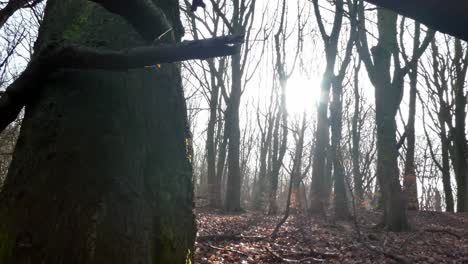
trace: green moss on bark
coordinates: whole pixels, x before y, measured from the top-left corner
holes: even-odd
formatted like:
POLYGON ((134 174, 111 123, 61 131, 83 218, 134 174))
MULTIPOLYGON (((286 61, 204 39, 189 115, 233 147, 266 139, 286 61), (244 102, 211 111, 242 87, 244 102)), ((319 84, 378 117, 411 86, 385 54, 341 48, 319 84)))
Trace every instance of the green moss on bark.
MULTIPOLYGON (((181 85, 180 68, 175 64, 166 64, 159 70, 149 68, 119 72, 88 70, 78 71, 62 70, 50 75, 38 98, 27 106, 19 140, 3 194, 11 199, 9 206, 14 212, 9 212, 7 218, 0 217, 0 260, 2 264, 18 264, 19 256, 14 255, 14 244, 1 242, 16 240, 16 230, 29 229, 40 254, 27 256, 29 263, 59 263, 82 264, 112 263, 116 264, 185 263, 191 260, 195 235, 195 224, 192 208, 192 173, 186 145, 186 110, 181 85), (25 206, 14 198, 18 190, 27 189, 22 199, 29 204, 25 206)), ((85 0, 49 0, 36 49, 40 50, 51 43, 60 43, 117 49, 142 45, 142 40, 124 20, 85 0)), ((178 2, 166 0, 161 7, 170 14, 169 18, 178 19, 178 2)), ((0 213, 6 210, 5 205, 0 205, 0 213)))

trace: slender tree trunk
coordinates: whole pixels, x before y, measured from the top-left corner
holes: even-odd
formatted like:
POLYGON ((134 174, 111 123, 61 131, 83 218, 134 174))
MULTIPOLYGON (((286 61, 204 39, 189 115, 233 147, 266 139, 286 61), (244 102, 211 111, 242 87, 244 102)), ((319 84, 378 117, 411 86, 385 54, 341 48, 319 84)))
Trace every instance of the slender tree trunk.
POLYGON ((277 117, 275 123, 275 127, 273 133, 272 161, 272 168, 270 176, 269 193, 269 207, 268 214, 272 215, 277 213, 278 209, 277 200, 277 195, 279 175, 281 167, 283 163, 283 159, 285 154, 287 145, 288 129, 288 116, 286 108, 286 96, 285 91, 286 83, 284 79, 280 79, 280 85, 282 91, 280 101, 280 106, 277 113, 277 117))
POLYGON ((343 11, 344 4, 342 0, 335 1, 335 11, 331 33, 327 35, 320 11, 318 0, 313 0, 315 15, 320 31, 322 39, 324 43, 326 59, 326 65, 321 84, 321 92, 319 105, 317 111, 317 120, 316 143, 315 151, 312 168, 312 180, 310 192, 310 203, 309 212, 312 213, 324 214, 328 204, 328 200, 331 189, 331 172, 332 158, 333 154, 329 147, 329 130, 328 111, 330 92, 333 80, 336 78, 334 71, 338 52, 337 47, 341 31, 344 9, 343 11))
POLYGON ((467 99, 465 95, 465 85, 466 73, 467 71, 464 64, 468 63, 467 56, 464 59, 462 45, 460 40, 455 40, 455 59, 454 57, 455 64, 456 80, 454 84, 455 102, 455 127, 453 132, 454 164, 455 176, 457 184, 457 212, 464 212, 468 211, 467 178, 468 169, 467 156, 467 142, 465 133, 466 121, 466 111, 467 99))
MULTIPOLYGON (((1 193, 0 214, 0 263, 8 264, 37 263, 56 264, 60 263, 81 264, 114 263, 188 263, 193 252, 195 225, 192 209, 192 175, 186 143, 190 143, 186 121, 186 114, 179 67, 175 64, 164 64, 161 69, 149 68, 120 72, 92 70, 61 70, 53 74, 42 84, 39 96, 27 105, 20 136, 5 186, 1 193)), ((89 2, 78 0, 49 0, 36 49, 40 49, 52 42, 120 49, 143 42, 127 23, 89 2)), ((174 23, 178 23, 178 2, 168 2, 161 6, 174 23)))
POLYGON ((276 76, 278 79, 281 91, 280 101, 274 128, 273 135, 272 160, 271 161, 272 165, 271 176, 270 174, 269 208, 268 215, 276 214, 278 209, 277 200, 278 180, 280 171, 283 164, 283 161, 287 146, 288 130, 288 113, 286 107, 286 88, 288 76, 285 69, 284 52, 281 45, 280 37, 284 37, 283 29, 286 11, 286 0, 283 0, 281 16, 279 28, 274 37, 275 42, 276 60, 276 76))
POLYGON ((300 201, 299 190, 300 184, 302 180, 302 170, 304 142, 304 136, 306 128, 306 115, 307 114, 303 113, 302 124, 297 126, 297 131, 295 131, 296 136, 297 134, 296 141, 295 152, 293 160, 293 168, 291 172, 292 190, 291 199, 291 203, 290 205, 294 213, 297 213, 300 207, 300 201))
MULTIPOLYGON (((270 147, 272 139, 272 133, 274 120, 269 113, 266 119, 264 130, 261 135, 260 146, 260 160, 259 171, 257 180, 254 186, 255 191, 254 196, 254 208, 257 210, 262 210, 265 208, 266 200, 265 198, 267 185, 267 172, 268 154, 270 151, 270 147)), ((259 126, 261 125, 259 120, 259 126)))
POLYGON ((206 142, 207 154, 207 163, 208 185, 208 189, 209 203, 211 207, 216 208, 220 208, 221 206, 220 185, 221 181, 216 172, 216 145, 215 134, 217 119, 219 92, 220 87, 216 83, 214 74, 211 74, 211 95, 209 105, 210 103, 210 115, 207 130, 207 138, 206 142))
MULTIPOLYGON (((448 106, 445 100, 444 94, 448 87, 446 79, 439 79, 440 74, 439 57, 439 52, 435 40, 431 40, 432 58, 432 62, 434 85, 435 85, 438 103, 438 110, 437 117, 440 129, 439 134, 441 145, 442 163, 438 166, 442 174, 442 179, 446 205, 446 212, 454 212, 454 201, 451 183, 450 166, 450 141, 447 136, 446 124, 452 122, 452 117, 449 112, 448 106)), ((432 159, 437 163, 437 158, 434 153, 429 141, 432 159)))
POLYGON ((321 87, 321 93, 319 105, 317 111, 317 119, 316 142, 315 152, 313 160, 312 171, 312 180, 310 194, 310 205, 309 212, 315 214, 324 214, 327 204, 328 197, 327 196, 327 182, 326 178, 327 172, 326 160, 329 143, 329 134, 328 109, 331 79, 332 72, 329 69, 324 75, 321 87))
POLYGON ((442 139, 442 164, 443 168, 442 173, 442 179, 446 205, 446 211, 449 212, 454 212, 454 202, 452 188, 451 183, 450 166, 449 162, 448 141, 445 135, 442 139))
POLYGON ((237 212, 241 211, 241 182, 240 159, 240 137, 239 116, 239 112, 241 93, 241 58, 239 54, 232 56, 232 82, 231 93, 229 99, 229 110, 226 122, 229 122, 229 128, 228 135, 229 133, 228 147, 228 169, 225 204, 224 209, 227 212, 237 212))
MULTIPOLYGON (((448 149, 449 145, 449 141, 446 137, 445 131, 443 133, 443 137, 441 134, 441 138, 442 160, 442 179, 446 205, 446 211, 449 212, 454 212, 454 204, 453 193, 451 183, 450 167, 449 158, 449 151, 448 149)), ((446 129, 444 127, 443 130, 445 130, 446 129)))
MULTIPOLYGON (((378 18, 378 26, 379 36, 377 45, 372 48, 372 63, 367 46, 367 40, 363 36, 364 32, 360 28, 361 40, 360 53, 361 57, 365 63, 370 78, 375 89, 376 122, 377 130, 377 172, 378 182, 382 193, 384 212, 382 222, 382 226, 387 229, 393 231, 402 231, 410 228, 407 218, 405 197, 401 188, 399 179, 398 156, 398 151, 396 139, 396 124, 395 117, 401 101, 404 83, 400 65, 395 66, 393 77, 390 73, 392 59, 399 63, 399 57, 396 37, 397 33, 396 26, 397 14, 385 9, 379 9, 377 14, 378 18)), ((361 24, 364 17, 362 2, 359 8, 361 24)))
POLYGON ((227 121, 229 114, 229 106, 225 111, 225 118, 224 125, 219 124, 218 129, 219 127, 218 132, 221 132, 221 127, 224 127, 223 135, 221 136, 220 137, 221 133, 218 133, 218 139, 221 140, 220 147, 219 145, 218 157, 216 173, 216 179, 218 182, 214 183, 219 185, 219 189, 217 190, 220 194, 220 197, 224 197, 221 195, 225 181, 225 173, 226 161, 227 149, 229 133, 229 122, 227 122, 227 121))
POLYGON ((361 172, 360 165, 360 138, 359 123, 361 105, 360 104, 361 102, 359 88, 359 65, 355 72, 354 81, 354 100, 355 98, 354 107, 354 111, 352 119, 352 163, 353 169, 354 189, 358 205, 359 206, 361 205, 364 197, 363 184, 363 176, 361 172))
MULTIPOLYGON (((410 85, 410 90, 409 115, 406 129, 407 141, 407 147, 403 180, 403 186, 407 202, 407 210, 418 210, 419 206, 417 190, 417 178, 415 168, 415 126, 416 104, 418 73, 418 63, 415 63, 412 67, 409 73, 410 85)), ((420 23, 415 23, 415 35, 413 36, 414 42, 413 48, 416 50, 420 45, 419 43, 420 31, 420 23)))
POLYGON ((268 208, 268 215, 272 215, 276 214, 278 210, 277 197, 278 184, 279 172, 281 168, 280 161, 278 161, 278 155, 280 146, 280 134, 281 114, 280 108, 277 113, 277 117, 275 121, 275 125, 273 133, 273 142, 271 160, 272 165, 271 171, 269 177, 269 186, 268 197, 269 201, 268 208))
POLYGON ((333 152, 333 167, 334 189, 335 198, 334 201, 335 217, 338 219, 347 219, 350 215, 347 202, 344 169, 342 162, 341 142, 342 126, 342 87, 341 82, 339 82, 335 79, 332 88, 333 100, 331 104, 331 119, 332 141, 331 148, 333 152))

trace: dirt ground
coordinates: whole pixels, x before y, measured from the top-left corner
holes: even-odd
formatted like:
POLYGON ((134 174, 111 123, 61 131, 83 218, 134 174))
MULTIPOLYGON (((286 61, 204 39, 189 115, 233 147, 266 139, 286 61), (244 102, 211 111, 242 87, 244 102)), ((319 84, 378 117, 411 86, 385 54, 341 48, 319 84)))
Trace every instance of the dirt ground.
POLYGON ((241 264, 250 263, 464 263, 468 263, 468 214, 459 214, 435 212, 413 212, 409 214, 413 229, 411 232, 396 233, 379 230, 374 228, 380 216, 380 212, 370 211, 359 211, 357 221, 337 222, 332 218, 297 215, 291 216, 281 229, 276 239, 272 239, 270 235, 282 216, 266 216, 262 214, 250 212, 236 215, 224 215, 217 211, 202 208, 197 210, 198 234, 196 244, 195 263, 237 263, 241 264))

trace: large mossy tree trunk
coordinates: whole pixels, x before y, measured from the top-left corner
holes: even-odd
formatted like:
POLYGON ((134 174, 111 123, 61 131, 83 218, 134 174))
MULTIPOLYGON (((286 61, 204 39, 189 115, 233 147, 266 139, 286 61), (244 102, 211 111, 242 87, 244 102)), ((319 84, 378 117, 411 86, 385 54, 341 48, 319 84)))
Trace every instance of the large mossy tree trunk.
MULTIPOLYGON (((27 105, 20 135, 6 182, 0 197, 0 264, 45 263, 49 264, 64 263, 88 264, 93 263, 190 263, 195 233, 194 218, 192 211, 192 177, 187 145, 190 141, 187 137, 186 115, 179 68, 176 64, 166 64, 159 70, 154 68, 117 72, 89 70, 61 70, 50 75, 42 85, 37 97, 27 105)), ((118 49, 142 44, 142 40, 124 20, 87 1, 77 0, 49 0, 36 48, 37 52, 52 42, 118 49)), ((167 1, 159 4, 173 23, 178 23, 178 2, 167 1)), ((182 32, 175 32, 178 39, 182 32)))

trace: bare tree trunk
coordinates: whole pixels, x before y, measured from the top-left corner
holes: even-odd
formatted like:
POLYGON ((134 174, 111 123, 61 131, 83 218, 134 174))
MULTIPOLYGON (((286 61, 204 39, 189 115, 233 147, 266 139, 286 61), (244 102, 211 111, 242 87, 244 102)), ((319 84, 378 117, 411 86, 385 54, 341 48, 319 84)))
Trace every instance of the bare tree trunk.
POLYGON ((241 58, 239 54, 232 56, 232 84, 231 91, 228 103, 228 107, 229 109, 226 121, 229 129, 228 134, 228 170, 226 192, 226 196, 224 208, 225 212, 237 212, 241 211, 241 182, 240 159, 240 137, 239 116, 239 112, 241 93, 241 58))
MULTIPOLYGON (((149 68, 119 72, 92 70, 60 70, 52 74, 42 85, 40 96, 27 105, 20 136, 6 183, 1 193, 0 214, 0 262, 7 264, 46 263, 51 264, 68 263, 73 264, 118 263, 190 263, 195 235, 195 224, 192 209, 192 177, 189 150, 190 141, 179 67, 175 64, 164 64, 161 69, 149 68)), ((75 0, 49 0, 36 51, 53 42, 117 49, 131 47, 143 41, 126 22, 87 1, 75 0)), ((173 23, 179 23, 178 2, 168 2, 162 8, 173 23)), ((178 39, 182 32, 175 32, 178 39)))
POLYGON ((217 116, 219 95, 219 91, 220 87, 216 83, 215 76, 213 72, 210 77, 211 77, 211 95, 209 104, 210 108, 210 115, 207 130, 207 138, 206 142, 207 156, 207 163, 208 185, 208 189, 209 203, 211 207, 216 208, 221 208, 221 197, 220 193, 221 189, 221 181, 216 172, 216 149, 215 132, 217 120, 217 116))
POLYGON ((340 80, 335 79, 333 86, 333 92, 332 90, 333 97, 331 113, 332 146, 333 154, 333 167, 334 189, 335 198, 334 201, 335 217, 338 219, 348 219, 350 215, 346 196, 345 175, 344 168, 342 162, 341 140, 342 128, 342 85, 340 80))
POLYGON ((278 208, 277 201, 277 195, 279 175, 281 167, 283 163, 283 159, 285 154, 287 145, 288 129, 287 127, 288 123, 288 119, 286 107, 285 82, 281 80, 279 81, 284 83, 280 86, 282 91, 280 101, 280 106, 277 113, 273 135, 272 164, 272 168, 270 176, 269 193, 269 207, 268 214, 272 215, 277 213, 278 208))
POLYGON ((361 137, 359 127, 359 123, 361 106, 361 102, 359 88, 359 74, 360 62, 355 70, 354 81, 354 111, 352 119, 352 156, 353 175, 354 183, 354 190, 357 204, 360 206, 362 203, 364 197, 363 184, 363 176, 361 172, 360 165, 360 141, 361 137))
POLYGON ((288 113, 286 107, 286 86, 288 77, 285 68, 284 55, 284 48, 281 47, 280 36, 284 34, 283 29, 286 10, 286 0, 283 0, 280 21, 280 25, 274 37, 275 41, 276 63, 276 78, 278 78, 280 91, 281 95, 273 132, 273 143, 271 157, 272 171, 271 169, 269 192, 269 204, 268 215, 276 214, 278 210, 277 199, 277 195, 279 176, 287 146, 288 130, 288 113))
POLYGON ((467 100, 464 89, 468 63, 468 50, 464 57, 462 45, 460 40, 455 40, 455 59, 454 57, 456 79, 453 87, 455 95, 455 126, 453 130, 453 142, 454 154, 452 158, 454 163, 455 176, 457 184, 457 212, 464 212, 468 211, 467 178, 468 169, 467 158, 467 142, 465 133, 466 121, 466 110, 467 100))
MULTIPOLYGON (((418 63, 414 63, 412 66, 408 75, 410 80, 410 89, 409 116, 405 132, 407 137, 407 145, 403 181, 403 186, 407 201, 407 210, 418 210, 419 206, 417 190, 417 178, 415 168, 415 125, 416 105, 416 101, 418 78, 418 63)), ((420 24, 416 22, 415 25, 415 33, 413 37, 413 49, 417 50, 420 45, 420 24)))
POLYGON ((327 161, 329 164, 333 161, 325 159, 329 151, 329 135, 328 108, 330 91, 334 77, 335 79, 334 70, 338 52, 337 47, 343 20, 343 0, 339 0, 335 2, 335 11, 333 25, 330 35, 328 35, 325 29, 319 7, 318 0, 313 0, 316 19, 319 25, 321 35, 324 43, 326 58, 326 68, 322 78, 320 102, 317 111, 317 120, 316 143, 315 154, 313 159, 312 172, 312 180, 310 194, 310 203, 309 212, 312 213, 324 214, 328 201, 328 194, 330 193, 331 183, 326 181, 330 179, 327 168, 327 161))
POLYGON ((291 208, 293 209, 293 213, 297 213, 300 207, 299 187, 302 180, 303 172, 302 172, 304 141, 304 136, 306 128, 306 115, 304 112, 301 124, 297 124, 296 128, 294 132, 296 141, 294 157, 293 158, 293 167, 291 171, 292 190, 291 197, 291 208))
POLYGON ((256 183, 254 186, 254 208, 257 210, 264 210, 266 200, 265 199, 267 183, 267 172, 268 154, 270 151, 270 146, 272 142, 272 138, 274 122, 275 121, 270 111, 265 118, 265 126, 262 128, 261 122, 258 116, 258 124, 260 128, 261 132, 260 139, 260 146, 259 171, 256 183))
POLYGON ((449 141, 446 136, 445 128, 443 125, 440 137, 441 137, 442 164, 442 179, 445 198, 446 206, 446 212, 454 212, 454 203, 452 187, 451 182, 450 165, 449 156, 449 141))
MULTIPOLYGON (((447 134, 446 124, 451 124, 452 120, 452 116, 450 114, 450 110, 445 98, 444 94, 448 89, 447 78, 439 78, 444 75, 441 71, 439 59, 439 50, 435 40, 435 39, 431 41, 432 57, 432 74, 425 73, 426 84, 429 89, 433 89, 429 92, 432 103, 438 106, 437 118, 431 117, 434 123, 438 122, 438 127, 441 129, 437 132, 441 143, 441 162, 440 164, 434 152, 432 144, 428 134, 425 128, 425 132, 432 159, 442 173, 442 179, 446 205, 446 211, 450 212, 454 212, 454 201, 451 183, 450 166, 450 141, 447 134), (430 74, 433 77, 431 81, 430 74)), ((424 106, 424 102, 421 99, 421 101, 424 106)))
MULTIPOLYGON (((367 46, 366 34, 363 29, 363 25, 359 26, 360 34, 360 42, 358 46, 361 57, 365 63, 370 78, 375 88, 376 121, 377 125, 377 175, 383 197, 384 212, 382 224, 385 228, 394 231, 408 230, 409 226, 406 213, 406 204, 399 180, 398 155, 397 143, 395 138, 396 134, 396 124, 395 117, 401 100, 403 88, 403 75, 399 70, 400 65, 396 65, 393 81, 390 72, 390 67, 392 56, 398 56, 395 52, 397 51, 396 28, 397 14, 384 9, 378 9, 378 23, 379 35, 378 44, 372 48, 372 62, 367 46)), ((359 9, 359 16, 361 24, 365 23, 362 2, 359 9)))
MULTIPOLYGON (((327 170, 326 163, 327 151, 329 144, 329 128, 327 111, 328 107, 330 88, 326 80, 322 80, 321 99, 317 111, 317 130, 315 135, 316 139, 316 146, 313 161, 312 176, 312 180, 310 194, 310 205, 309 212, 313 213, 324 214, 327 204, 328 197, 327 196, 327 176, 327 170)), ((323 79, 330 77, 324 75, 323 79)))

